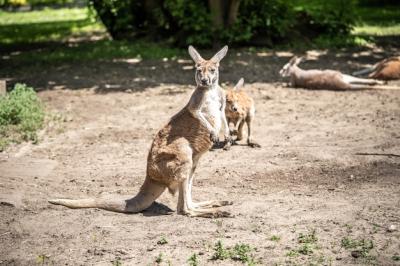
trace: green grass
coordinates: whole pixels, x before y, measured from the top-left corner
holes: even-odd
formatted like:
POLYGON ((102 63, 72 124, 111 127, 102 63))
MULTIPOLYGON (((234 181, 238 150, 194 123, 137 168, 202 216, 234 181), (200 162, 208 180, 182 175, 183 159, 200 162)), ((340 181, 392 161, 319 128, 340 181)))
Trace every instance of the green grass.
POLYGON ((387 6, 383 7, 357 7, 357 14, 359 18, 359 21, 354 29, 352 33, 356 35, 384 36, 393 35, 400 35, 400 17, 399 6, 387 6))
POLYGON ((22 141, 29 141, 37 142, 37 131, 43 127, 45 114, 43 105, 33 89, 23 84, 16 84, 13 90, 5 96, 0 97, 0 151, 4 150, 7 145, 13 142, 18 143, 22 141))
POLYGON ((57 41, 63 41, 75 36, 89 35, 95 32, 101 32, 105 33, 104 27, 90 16, 88 8, 63 8, 61 9, 44 9, 39 11, 21 12, 16 12, 0 11, 0 43, 3 44, 27 43, 57 41))

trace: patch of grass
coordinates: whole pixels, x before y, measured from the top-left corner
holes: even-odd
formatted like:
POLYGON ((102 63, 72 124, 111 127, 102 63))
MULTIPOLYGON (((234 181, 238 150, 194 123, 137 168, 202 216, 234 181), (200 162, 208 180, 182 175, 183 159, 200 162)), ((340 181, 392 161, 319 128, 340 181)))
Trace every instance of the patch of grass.
POLYGON ((16 12, 0 11, 0 43, 6 44, 42 42, 57 41, 63 41, 74 36, 89 35, 95 32, 103 32, 105 35, 105 30, 101 23, 95 21, 90 15, 88 8, 63 8, 61 9, 45 9, 36 11, 24 12, 16 12))
POLYGON ((0 97, 0 152, 10 143, 13 142, 18 143, 22 141, 33 141, 34 144, 38 141, 37 136, 37 130, 43 127, 45 114, 43 105, 37 95, 33 88, 28 87, 24 84, 16 84, 13 90, 5 96, 0 97))
POLYGON ((214 251, 215 251, 211 259, 212 260, 224 260, 229 258, 235 261, 240 261, 247 264, 248 265, 256 265, 256 262, 253 255, 250 253, 255 249, 251 248, 248 244, 239 243, 237 244, 232 248, 225 248, 220 240, 215 244, 214 251))
POLYGON ((312 243, 316 243, 318 239, 317 239, 316 235, 316 231, 314 230, 313 230, 307 234, 300 233, 298 237, 298 243, 304 243, 308 244, 312 243))
POLYGON ((159 253, 159 255, 157 256, 155 261, 157 264, 161 264, 163 261, 163 253, 159 253))
POLYGON ((228 258, 229 258, 229 252, 223 245, 221 240, 220 240, 215 244, 214 248, 214 252, 215 251, 211 259, 214 260, 224 260, 228 258))
POLYGON ((236 244, 233 249, 230 255, 231 259, 245 263, 247 263, 247 265, 255 265, 255 261, 251 253, 253 249, 247 244, 236 244))
POLYGON ((199 264, 198 259, 196 254, 195 253, 193 254, 189 257, 188 262, 190 266, 198 266, 199 264))
POLYGON ((353 239, 349 237, 343 237, 341 241, 341 246, 346 249, 348 250, 352 250, 352 252, 357 252, 363 258, 369 259, 373 259, 373 257, 368 253, 374 248, 374 244, 372 240, 368 240, 362 239, 361 240, 353 239))
POLYGON ((162 236, 157 242, 158 245, 164 245, 168 243, 167 238, 166 240, 165 236, 162 236))
POLYGON ((393 255, 392 258, 393 261, 400 261, 400 255, 396 254, 397 255, 393 255))
POLYGON ((122 262, 121 262, 120 258, 116 258, 115 260, 111 261, 112 265, 115 266, 122 266, 122 262))
POLYGON ((278 242, 281 240, 281 237, 276 235, 272 235, 270 238, 271 241, 278 242))

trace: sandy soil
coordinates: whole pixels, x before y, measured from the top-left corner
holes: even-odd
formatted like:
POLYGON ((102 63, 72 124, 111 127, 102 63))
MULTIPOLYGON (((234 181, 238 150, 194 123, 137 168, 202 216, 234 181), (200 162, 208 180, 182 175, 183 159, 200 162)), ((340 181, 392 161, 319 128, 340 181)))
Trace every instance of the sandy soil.
MULTIPOLYGON (((242 75, 247 82, 245 89, 254 97, 257 111, 254 127, 254 139, 263 146, 256 150, 240 144, 229 151, 218 150, 207 153, 201 160, 196 172, 193 191, 195 200, 219 199, 235 201, 233 205, 225 208, 234 214, 233 218, 208 219, 183 217, 175 213, 165 214, 169 207, 175 212, 177 197, 165 192, 150 210, 139 214, 125 215, 99 210, 74 210, 48 204, 47 199, 57 197, 79 198, 107 194, 134 195, 144 179, 146 158, 153 136, 187 101, 193 88, 193 72, 190 61, 125 61, 61 65, 30 71, 3 69, 1 74, 17 81, 23 81, 40 89, 40 96, 53 116, 41 136, 41 140, 37 145, 23 144, 11 147, 0 155, 0 265, 155 265, 158 255, 162 253, 162 265, 185 265, 192 254, 197 254, 199 265, 242 265, 238 260, 211 260, 216 242, 220 239, 227 249, 239 243, 249 244, 255 261, 263 265, 309 264, 318 265, 352 265, 363 264, 400 265, 400 91, 315 91, 288 88, 278 79, 277 70, 291 57, 290 53, 262 53, 250 55, 242 51, 232 51, 230 56, 222 62, 221 81, 235 83, 242 75), (166 244, 157 244, 164 237, 166 244)), ((311 60, 302 65, 306 68, 327 66, 349 72, 363 65, 372 63, 393 51, 361 51, 309 52, 311 60)))

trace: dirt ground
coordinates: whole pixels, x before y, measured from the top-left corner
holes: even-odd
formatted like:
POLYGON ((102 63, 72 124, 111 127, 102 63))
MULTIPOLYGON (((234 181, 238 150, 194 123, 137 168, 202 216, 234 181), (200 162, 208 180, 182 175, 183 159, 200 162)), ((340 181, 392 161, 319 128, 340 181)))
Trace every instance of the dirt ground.
MULTIPOLYGON (((263 146, 254 150, 244 145, 233 146, 230 151, 216 150, 205 154, 196 170, 193 190, 194 200, 220 199, 233 201, 234 205, 224 208, 233 214, 234 218, 190 218, 165 212, 169 208, 175 211, 178 198, 166 192, 157 200, 159 204, 140 214, 125 215, 96 209, 76 210, 48 204, 47 199, 58 197, 81 198, 108 194, 135 195, 144 179, 147 153, 154 135, 187 101, 194 87, 194 76, 189 57, 177 60, 116 60, 111 62, 66 64, 37 69, 2 68, 0 74, 13 82, 22 81, 39 89, 39 95, 52 115, 37 144, 22 144, 11 147, 0 155, 0 265, 154 265, 161 260, 160 265, 187 265, 189 257, 196 253, 199 265, 242 265, 233 259, 211 260, 218 239, 228 249, 239 243, 250 245, 255 262, 264 265, 356 265, 361 264, 400 265, 400 91, 317 91, 287 88, 278 76, 278 69, 293 55, 288 52, 252 53, 233 49, 221 63, 220 81, 233 83, 243 76, 246 82, 245 90, 255 99, 256 111, 253 138, 263 146)), ((327 67, 350 72, 400 50, 394 48, 383 50, 310 51, 303 68, 327 67)))

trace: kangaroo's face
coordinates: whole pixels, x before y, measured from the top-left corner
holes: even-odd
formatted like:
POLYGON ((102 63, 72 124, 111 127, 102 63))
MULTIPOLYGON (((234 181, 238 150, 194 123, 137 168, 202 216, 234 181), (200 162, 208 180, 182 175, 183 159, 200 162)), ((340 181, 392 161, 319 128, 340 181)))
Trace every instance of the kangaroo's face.
POLYGON ((209 60, 203 59, 197 51, 191 46, 189 46, 189 53, 192 58, 195 62, 196 70, 195 78, 197 86, 202 87, 210 87, 214 85, 214 84, 218 84, 219 74, 219 63, 226 54, 228 49, 227 45, 224 47, 209 60))
POLYGON ((243 85, 244 81, 242 77, 238 82, 233 89, 230 89, 226 90, 226 106, 225 110, 228 117, 234 117, 242 113, 244 113, 244 110, 245 106, 242 106, 242 102, 240 98, 240 93, 238 93, 238 90, 243 87, 243 85))
POLYGON ((288 63, 283 66, 283 67, 279 72, 279 73, 281 76, 282 77, 288 77, 292 74, 293 70, 293 67, 300 63, 302 61, 302 57, 300 57, 294 56, 288 63))

